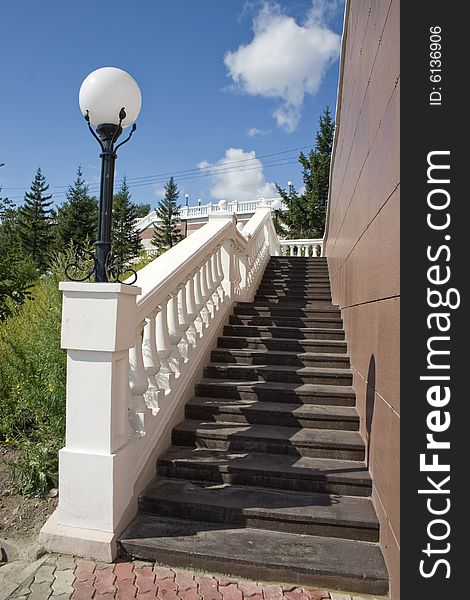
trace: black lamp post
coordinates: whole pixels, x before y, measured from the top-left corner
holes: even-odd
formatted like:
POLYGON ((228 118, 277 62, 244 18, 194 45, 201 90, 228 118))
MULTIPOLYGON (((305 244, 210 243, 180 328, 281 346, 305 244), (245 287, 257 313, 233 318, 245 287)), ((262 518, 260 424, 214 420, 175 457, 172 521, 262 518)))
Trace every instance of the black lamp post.
MULTIPOLYGON (((128 142, 136 128, 135 121, 141 109, 141 93, 135 80, 125 71, 112 67, 105 67, 90 73, 83 82, 79 94, 79 104, 90 131, 101 147, 101 174, 99 210, 98 240, 93 254, 82 249, 78 250, 77 262, 67 267, 66 274, 71 280, 82 281, 90 278, 94 274, 96 282, 121 281, 123 265, 118 264, 113 255, 111 245, 112 217, 112 209, 116 153, 119 147, 128 142), (88 270, 85 276, 73 277, 73 273, 83 264, 83 259, 93 259, 93 267, 88 270), (131 131, 125 140, 116 145, 117 140, 125 128, 132 124, 131 131), (97 129, 93 131, 92 125, 97 129)), ((125 269, 125 273, 134 274, 136 280, 136 273, 131 269, 125 269)))

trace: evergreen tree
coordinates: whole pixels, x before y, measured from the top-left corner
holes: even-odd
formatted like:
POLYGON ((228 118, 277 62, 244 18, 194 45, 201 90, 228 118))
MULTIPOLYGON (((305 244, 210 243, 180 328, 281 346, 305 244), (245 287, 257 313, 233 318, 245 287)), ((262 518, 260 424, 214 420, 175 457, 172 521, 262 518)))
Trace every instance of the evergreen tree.
POLYGON ((165 183, 165 196, 159 203, 156 209, 156 213, 160 223, 155 225, 155 231, 152 239, 152 243, 159 251, 163 251, 167 250, 178 243, 183 238, 179 225, 180 221, 179 214, 180 207, 176 204, 180 193, 172 176, 166 185, 165 183))
POLYGON ((58 210, 56 218, 56 240, 59 251, 61 251, 71 243, 75 246, 83 246, 86 240, 95 240, 97 235, 98 219, 98 204, 96 198, 89 195, 89 189, 83 178, 81 167, 79 166, 77 170, 77 176, 72 186, 69 187, 66 196, 67 200, 58 210))
POLYGON ((18 228, 18 212, 11 201, 6 198, 0 198, 0 321, 10 315, 14 305, 22 303, 29 294, 30 289, 37 276, 36 266, 31 258, 22 254, 19 241, 18 228))
POLYGON ((146 216, 150 213, 151 209, 151 205, 148 203, 143 203, 145 204, 140 204, 136 205, 137 213, 137 218, 142 218, 146 216))
POLYGON ((329 178, 330 164, 334 133, 334 124, 328 106, 319 120, 319 127, 316 137, 315 148, 306 156, 301 152, 298 160, 302 167, 302 173, 305 190, 303 194, 298 194, 293 187, 289 193, 276 185, 279 194, 288 207, 288 211, 283 215, 283 219, 289 230, 288 237, 292 239, 299 238, 319 238, 323 236, 325 226, 327 203, 329 187, 329 178))
POLYGON ((137 217, 137 205, 131 202, 131 194, 125 177, 124 177, 119 191, 114 196, 112 213, 113 217, 112 230, 112 249, 120 265, 127 265, 129 261, 138 256, 142 250, 142 244, 139 232, 135 231, 134 227, 134 223, 137 217))
POLYGON ((41 273, 47 269, 53 240, 52 211, 50 207, 52 204, 52 195, 44 195, 49 188, 43 175, 40 168, 38 168, 34 179, 31 185, 30 191, 25 193, 25 204, 19 209, 18 216, 19 235, 23 251, 33 259, 41 273))

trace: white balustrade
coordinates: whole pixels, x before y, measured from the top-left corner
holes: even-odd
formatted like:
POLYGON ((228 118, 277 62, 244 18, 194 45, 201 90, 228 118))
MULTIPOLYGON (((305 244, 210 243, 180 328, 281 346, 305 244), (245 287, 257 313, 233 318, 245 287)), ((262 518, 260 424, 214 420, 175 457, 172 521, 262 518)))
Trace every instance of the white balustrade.
POLYGON ((323 239, 302 239, 280 240, 281 252, 283 256, 295 256, 299 257, 302 256, 306 257, 311 256, 309 257, 321 256, 323 252, 323 239))
MULTIPOLYGON (((247 215, 252 214, 261 206, 271 206, 272 203, 281 198, 273 198, 267 199, 262 198, 252 201, 232 201, 227 203, 227 212, 231 214, 242 215, 247 215)), ((180 207, 180 218, 183 220, 196 220, 202 217, 207 219, 208 215, 220 212, 219 206, 210 202, 200 206, 180 207)), ((159 221, 156 211, 152 211, 143 218, 136 220, 134 227, 138 231, 142 231, 151 226, 159 221)), ((279 210, 287 210, 287 206, 283 203, 279 210)))
POLYGON ((236 302, 252 298, 271 254, 280 254, 280 247, 271 218, 271 208, 260 205, 241 231, 236 227, 236 219, 229 211, 213 206, 207 224, 141 269, 138 274, 139 287, 120 284, 60 283, 64 294, 62 347, 67 349, 67 425, 66 446, 60 453, 60 507, 42 529, 41 542, 50 551, 64 551, 110 561, 116 555, 116 537, 135 512, 139 494, 154 475, 155 458, 169 446, 171 430, 181 420, 185 404, 194 393, 194 388, 221 328, 236 302))

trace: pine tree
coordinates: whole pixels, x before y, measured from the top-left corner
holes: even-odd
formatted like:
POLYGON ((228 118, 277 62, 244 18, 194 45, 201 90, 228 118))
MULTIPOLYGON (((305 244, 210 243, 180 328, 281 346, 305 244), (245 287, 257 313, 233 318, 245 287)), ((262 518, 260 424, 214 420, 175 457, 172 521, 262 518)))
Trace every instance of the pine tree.
POLYGON ((30 289, 38 274, 35 264, 32 259, 21 252, 18 230, 18 211, 8 198, 0 198, 0 321, 10 315, 15 304, 21 304, 28 295, 30 289))
POLYGON ((159 225, 155 224, 155 231, 152 239, 152 243, 160 252, 167 250, 179 242, 183 238, 180 228, 179 207, 177 203, 179 192, 173 177, 172 176, 166 185, 165 183, 165 196, 159 203, 156 209, 156 214, 160 222, 159 225))
POLYGON ((149 203, 145 203, 143 204, 138 204, 136 205, 137 213, 137 218, 142 218, 146 216, 150 213, 151 209, 151 205, 149 203))
POLYGON ((114 196, 112 213, 113 217, 112 230, 112 247, 113 253, 116 257, 119 264, 123 266, 129 263, 132 259, 138 257, 142 249, 142 244, 139 232, 135 231, 134 227, 134 223, 137 217, 137 205, 131 202, 131 194, 124 175, 120 189, 114 196))
POLYGON ((58 210, 56 218, 56 238, 59 251, 61 251, 71 243, 75 246, 83 246, 86 240, 95 240, 97 235, 98 215, 98 204, 96 198, 89 195, 89 189, 83 177, 80 165, 77 170, 77 176, 72 186, 69 187, 66 196, 67 200, 58 210))
POLYGON ((25 203, 19 210, 18 217, 19 235, 23 251, 33 259, 37 266, 40 272, 44 272, 48 266, 50 254, 52 250, 53 236, 52 211, 50 207, 52 204, 52 195, 44 195, 49 188, 43 175, 40 168, 38 168, 34 179, 31 185, 30 191, 25 193, 25 203))
POLYGON ((288 207, 288 211, 283 215, 283 219, 289 230, 288 237, 292 239, 299 238, 319 238, 323 236, 325 225, 329 185, 330 162, 334 135, 334 124, 328 106, 319 120, 319 127, 316 137, 315 148, 306 156, 302 152, 298 159, 302 167, 302 173, 305 190, 303 194, 298 194, 293 187, 289 193, 276 184, 279 195, 288 207))

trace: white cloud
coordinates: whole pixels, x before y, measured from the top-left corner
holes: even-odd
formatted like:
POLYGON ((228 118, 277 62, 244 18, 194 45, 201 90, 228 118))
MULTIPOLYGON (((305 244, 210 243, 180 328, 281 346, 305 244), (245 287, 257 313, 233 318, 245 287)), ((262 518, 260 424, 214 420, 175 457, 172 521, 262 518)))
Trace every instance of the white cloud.
POLYGON ((230 148, 225 151, 225 156, 213 164, 206 161, 201 162, 197 166, 202 169, 210 169, 210 194, 217 200, 224 199, 228 201, 238 200, 243 201, 255 200, 261 197, 269 198, 277 195, 274 183, 266 181, 263 171, 263 166, 260 160, 256 158, 256 151, 247 152, 240 148, 230 148))
POLYGON ((299 122, 305 94, 316 94, 328 67, 339 56, 340 36, 330 29, 326 21, 329 6, 336 11, 337 0, 328 3, 323 0, 315 0, 304 23, 299 25, 292 17, 283 14, 278 4, 265 1, 253 21, 254 37, 249 44, 240 46, 236 51, 225 53, 224 60, 229 75, 240 90, 250 95, 257 95, 281 100, 281 104, 273 113, 278 126, 288 131, 294 131, 299 122))
POLYGON ((163 185, 161 184, 154 184, 152 187, 153 194, 160 200, 164 197, 165 193, 165 189, 163 185))
POLYGON ((261 137, 269 134, 271 132, 268 130, 262 130, 255 127, 251 127, 246 132, 248 136, 249 137, 253 138, 254 137, 261 137))

